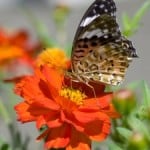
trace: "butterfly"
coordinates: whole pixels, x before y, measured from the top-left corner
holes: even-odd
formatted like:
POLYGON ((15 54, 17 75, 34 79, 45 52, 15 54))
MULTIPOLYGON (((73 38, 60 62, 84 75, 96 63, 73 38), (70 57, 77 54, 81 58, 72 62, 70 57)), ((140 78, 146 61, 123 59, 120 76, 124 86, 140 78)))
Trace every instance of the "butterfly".
POLYGON ((87 10, 82 18, 77 30, 73 43, 71 58, 72 74, 71 76, 77 81, 80 81, 89 84, 89 82, 94 82, 112 85, 119 85, 124 79, 126 71, 129 65, 132 60, 132 58, 137 57, 136 51, 132 44, 132 42, 125 38, 121 33, 118 25, 116 19, 116 6, 113 0, 95 0, 87 10))

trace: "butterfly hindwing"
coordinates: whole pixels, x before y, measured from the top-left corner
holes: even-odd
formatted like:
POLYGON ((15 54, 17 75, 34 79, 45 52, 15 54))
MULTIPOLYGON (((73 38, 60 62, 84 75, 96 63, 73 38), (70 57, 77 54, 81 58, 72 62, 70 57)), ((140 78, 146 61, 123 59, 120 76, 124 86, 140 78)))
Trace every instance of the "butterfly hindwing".
POLYGON ((108 84, 116 85, 120 83, 124 79, 125 73, 129 65, 129 64, 132 60, 131 56, 130 58, 128 52, 123 50, 123 47, 117 44, 111 43, 105 45, 100 47, 100 46, 95 47, 95 50, 85 56, 82 60, 77 62, 76 65, 77 68, 78 66, 78 71, 79 75, 81 74, 90 81, 100 82, 108 84))

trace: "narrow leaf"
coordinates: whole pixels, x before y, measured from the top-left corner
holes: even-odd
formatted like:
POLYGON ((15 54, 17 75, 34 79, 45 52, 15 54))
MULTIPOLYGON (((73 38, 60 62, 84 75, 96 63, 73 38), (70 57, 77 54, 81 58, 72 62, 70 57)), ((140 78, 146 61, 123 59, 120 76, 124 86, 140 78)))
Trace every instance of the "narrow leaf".
POLYGON ((131 21, 129 17, 126 13, 123 13, 122 18, 124 29, 128 30, 129 28, 130 30, 130 23, 131 21))
POLYGON ((110 140, 109 139, 107 146, 108 144, 108 150, 123 150, 123 149, 119 147, 116 143, 110 140))
POLYGON ((148 1, 144 2, 143 6, 139 9, 133 18, 132 25, 132 27, 135 27, 138 23, 139 25, 139 23, 141 19, 147 11, 149 8, 150 10, 150 0, 146 0, 148 1))
POLYGON ((10 119, 9 112, 7 110, 7 109, 2 102, 0 98, 0 115, 8 125, 11 121, 10 119))
POLYGON ((118 131, 120 135, 126 139, 127 139, 132 135, 132 131, 131 131, 128 129, 121 127, 117 127, 117 131, 118 131))
POLYGON ((146 82, 144 80, 143 85, 143 93, 144 105, 149 108, 150 108, 150 90, 146 82))

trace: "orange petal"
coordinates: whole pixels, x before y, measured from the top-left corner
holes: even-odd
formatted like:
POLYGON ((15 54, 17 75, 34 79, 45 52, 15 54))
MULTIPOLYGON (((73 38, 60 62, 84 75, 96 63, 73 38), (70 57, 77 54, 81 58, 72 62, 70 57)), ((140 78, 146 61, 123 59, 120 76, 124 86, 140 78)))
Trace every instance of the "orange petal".
POLYGON ((39 79, 33 76, 26 76, 25 78, 21 78, 23 79, 18 83, 16 85, 15 89, 15 93, 19 95, 25 99, 28 103, 32 103, 35 98, 36 97, 40 95, 38 94, 42 94, 40 90, 38 85, 39 79))
POLYGON ((53 128, 60 127, 61 126, 63 122, 61 121, 59 112, 55 111, 48 111, 47 113, 39 115, 38 119, 37 120, 37 127, 39 128, 43 126, 43 125, 47 125, 48 127, 53 128))
POLYGON ((10 46, 1 46, 0 49, 0 63, 10 60, 12 60, 23 56, 24 54, 23 49, 20 48, 12 45, 8 45, 10 46))
POLYGON ((47 85, 46 81, 45 81, 41 79, 35 75, 33 76, 29 76, 22 78, 22 80, 18 83, 16 85, 15 89, 15 93, 21 96, 29 103, 33 103, 35 101, 40 101, 38 102, 42 104, 40 105, 45 105, 45 107, 50 107, 50 105, 52 109, 58 109, 58 105, 56 105, 56 104, 52 99, 51 101, 51 96, 48 85, 47 85))
POLYGON ((7 45, 9 42, 8 36, 6 32, 2 29, 0 27, 0 43, 4 45, 7 45))
POLYGON ((60 90, 62 86, 63 76, 55 70, 51 68, 47 67, 49 66, 44 66, 42 71, 43 71, 44 76, 46 77, 47 83, 49 87, 49 89, 54 100, 56 96, 58 96, 59 93, 57 92, 60 91, 60 90))
POLYGON ((66 147, 66 150, 90 150, 91 148, 90 149, 91 145, 91 142, 87 136, 81 133, 76 131, 76 129, 75 131, 73 128, 72 133, 70 144, 66 147))
POLYGON ((96 119, 97 117, 97 112, 84 112, 77 111, 73 112, 74 115, 76 120, 77 120, 82 123, 87 123, 92 121, 96 119))
POLYGON ((90 110, 88 111, 92 110, 90 111, 94 110, 92 111, 99 109, 101 109, 109 107, 110 104, 112 99, 112 94, 105 94, 105 95, 100 97, 87 99, 84 101, 84 105, 83 105, 80 107, 79 108, 80 111, 87 111, 90 110))
POLYGON ((46 114, 54 114, 51 112, 57 112, 57 111, 49 109, 49 108, 44 107, 40 104, 36 102, 29 105, 31 106, 28 108, 28 112, 29 110, 31 114, 32 113, 34 116, 38 116, 46 114))
POLYGON ((111 103, 112 101, 112 95, 113 97, 112 93, 108 94, 107 94, 99 98, 98 97, 98 102, 101 109, 108 107, 111 103))
POLYGON ((62 85, 63 77, 60 73, 53 69, 48 67, 49 66, 44 66, 43 71, 44 74, 47 80, 52 87, 59 91, 60 90, 62 85))
POLYGON ((86 124, 85 125, 85 133, 93 140, 97 141, 101 141, 105 139, 107 139, 105 138, 109 135, 110 131, 110 126, 111 126, 109 117, 106 115, 102 113, 98 113, 98 115, 96 115, 100 118, 99 119, 95 119, 95 120, 86 124))
POLYGON ((60 106, 52 100, 47 98, 48 97, 41 96, 40 98, 40 96, 34 99, 36 100, 33 101, 36 101, 32 103, 32 108, 35 109, 34 107, 36 107, 37 110, 37 108, 40 109, 35 111, 39 112, 39 110, 44 110, 42 111, 46 110, 44 111, 50 111, 48 110, 53 111, 51 110, 58 111, 60 108, 60 106))
POLYGON ((62 125, 62 121, 58 118, 54 119, 56 120, 49 121, 47 122, 47 126, 51 128, 61 127, 60 126, 62 125))
POLYGON ((109 117, 114 118, 119 118, 120 116, 120 114, 115 110, 114 105, 113 107, 111 100, 112 102, 112 94, 107 94, 103 96, 98 98, 88 99, 84 102, 84 105, 79 108, 80 111, 87 112, 85 111, 89 112, 99 109, 100 109, 99 111, 106 113, 109 117))
POLYGON ((31 113, 27 110, 29 109, 29 105, 26 103, 23 102, 18 104, 14 107, 18 115, 18 120, 24 123, 27 122, 35 121, 36 117, 35 119, 35 116, 31 115, 31 113))
POLYGON ((46 122, 43 116, 39 116, 37 119, 36 124, 36 126, 39 130, 42 126, 46 125, 46 122))
POLYGON ((49 112, 48 114, 44 114, 38 117, 36 123, 36 125, 38 129, 45 125, 46 125, 51 128, 54 128, 59 127, 63 124, 62 123, 58 116, 57 117, 57 113, 49 112))
POLYGON ((58 128, 54 128, 46 130, 43 134, 38 137, 37 140, 39 140, 46 137, 45 142, 45 147, 49 149, 50 148, 65 148, 68 144, 70 140, 70 126, 68 125, 64 125, 58 128))
MULTIPOLYGON (((97 124, 98 122, 99 124, 100 125, 104 123, 108 123, 110 124, 109 118, 110 119, 107 115, 107 114, 100 112, 81 112, 77 111, 73 113, 74 115, 74 119, 72 116, 73 121, 72 119, 72 122, 70 122, 78 131, 83 132, 84 132, 86 126, 92 124, 94 124, 95 127, 97 124), (95 122, 96 120, 97 122, 95 122)), ((99 126, 98 128, 100 128, 99 126)))
POLYGON ((29 36, 27 32, 28 31, 23 30, 19 30, 21 31, 16 32, 10 36, 10 41, 12 45, 16 45, 20 47, 25 47, 25 44, 26 46, 29 38, 29 36))
POLYGON ((109 109, 106 109, 100 110, 105 113, 110 117, 113 118, 120 118, 122 116, 118 113, 120 112, 117 112, 113 105, 114 104, 110 104, 108 108, 109 109))

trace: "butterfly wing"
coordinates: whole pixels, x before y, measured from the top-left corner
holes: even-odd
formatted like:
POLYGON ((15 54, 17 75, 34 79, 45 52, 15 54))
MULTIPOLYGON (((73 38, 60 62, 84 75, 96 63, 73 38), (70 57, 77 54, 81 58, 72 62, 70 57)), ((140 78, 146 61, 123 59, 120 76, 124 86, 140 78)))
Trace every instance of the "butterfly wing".
POLYGON ((137 57, 136 52, 132 45, 132 43, 121 35, 118 24, 117 24, 115 16, 116 9, 115 4, 113 0, 107 1, 109 0, 96 0, 89 8, 82 19, 79 25, 75 38, 73 45, 72 54, 72 70, 78 77, 78 79, 85 78, 83 79, 87 81, 91 81, 102 82, 108 84, 116 85, 122 82, 123 78, 124 80, 125 73, 133 57, 137 57))
POLYGON ((74 41, 76 41, 79 36, 83 31, 84 29, 85 31, 85 27, 86 27, 94 20, 100 16, 104 15, 105 14, 106 14, 113 17, 114 18, 116 18, 116 6, 113 0, 95 0, 87 10, 82 18, 80 22, 75 36, 74 41))
POLYGON ((98 17, 83 29, 82 32, 78 38, 74 43, 72 53, 72 70, 73 68, 74 72, 78 72, 78 68, 76 64, 81 62, 80 61, 83 59, 84 59, 87 54, 92 53, 92 51, 95 51, 95 48, 106 44, 110 42, 120 42, 121 38, 120 40, 121 34, 118 25, 115 19, 109 15, 107 15, 106 14, 98 17))
POLYGON ((113 85, 117 85, 121 83, 123 81, 125 74, 130 62, 132 61, 132 58, 128 55, 130 55, 128 51, 129 50, 124 50, 122 46, 118 44, 112 43, 111 42, 101 46, 97 45, 92 52, 88 54, 80 61, 76 62, 76 68, 78 71, 78 75, 83 77, 85 80, 86 81, 91 81, 100 82, 113 85))

